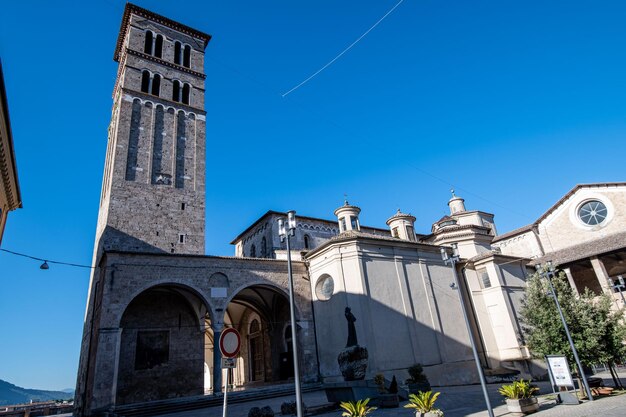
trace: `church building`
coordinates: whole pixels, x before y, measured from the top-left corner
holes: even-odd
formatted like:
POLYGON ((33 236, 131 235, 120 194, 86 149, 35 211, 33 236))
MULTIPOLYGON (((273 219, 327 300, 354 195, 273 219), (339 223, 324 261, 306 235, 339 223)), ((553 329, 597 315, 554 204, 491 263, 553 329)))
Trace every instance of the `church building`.
MULTIPOLYGON (((236 328, 242 336, 242 348, 228 379, 242 389, 292 380, 294 373, 288 292, 287 248, 278 235, 278 221, 287 215, 270 210, 233 240, 235 254, 231 257, 205 255, 205 89, 204 54, 212 36, 132 4, 126 5, 114 56, 119 65, 113 91, 113 104, 97 228, 75 399, 76 415, 88 416, 119 412, 133 405, 220 393, 223 387, 220 350, 214 346, 224 328, 236 328)), ((300 376, 304 383, 335 383, 343 380, 336 357, 346 345, 348 330, 343 312, 350 307, 359 344, 369 351, 366 380, 379 373, 404 381, 409 367, 420 362, 433 385, 454 385, 479 382, 459 297, 464 297, 484 370, 490 379, 513 374, 528 377, 535 371, 523 340, 518 315, 529 264, 550 258, 564 265, 574 288, 613 291, 606 281, 625 273, 623 239, 626 222, 626 183, 577 186, 535 223, 513 232, 497 235, 493 214, 466 209, 464 200, 454 194, 448 204, 451 213, 434 223, 429 234, 416 234, 414 227, 415 217, 399 210, 387 219, 388 230, 359 224, 360 208, 346 201, 334 211, 333 220, 296 216, 295 236, 291 240, 300 376), (458 245, 460 286, 455 285, 454 270, 442 260, 441 249, 449 251, 452 244, 458 245)))

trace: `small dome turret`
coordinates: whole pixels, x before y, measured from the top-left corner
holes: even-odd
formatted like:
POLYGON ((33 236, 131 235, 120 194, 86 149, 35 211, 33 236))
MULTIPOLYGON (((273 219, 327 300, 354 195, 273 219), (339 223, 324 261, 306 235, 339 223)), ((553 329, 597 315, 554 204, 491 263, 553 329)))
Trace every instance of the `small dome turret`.
POLYGON ((340 233, 352 230, 360 231, 360 223, 358 217, 360 213, 361 209, 356 206, 350 205, 346 199, 344 205, 336 209, 334 212, 338 219, 340 233))
POLYGON ((455 195, 454 189, 451 190, 452 196, 453 197, 449 200, 448 205, 450 208, 450 214, 452 215, 457 213, 466 211, 464 203, 464 199, 455 195))
POLYGON ((410 214, 402 213, 399 208, 396 213, 385 222, 390 228, 392 236, 393 237, 399 238, 404 240, 415 241, 416 237, 414 229, 414 223, 416 218, 410 214))

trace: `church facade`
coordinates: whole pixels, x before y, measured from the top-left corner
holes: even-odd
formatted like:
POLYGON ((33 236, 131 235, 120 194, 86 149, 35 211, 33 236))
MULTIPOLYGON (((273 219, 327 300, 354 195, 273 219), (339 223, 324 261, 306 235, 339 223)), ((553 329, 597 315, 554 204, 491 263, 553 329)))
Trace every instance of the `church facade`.
MULTIPOLYGON (((211 36, 132 4, 126 4, 114 57, 118 64, 104 175, 75 399, 76 415, 101 415, 131 404, 220 393, 223 385, 220 352, 214 346, 224 328, 235 327, 242 336, 242 350, 229 377, 234 385, 245 388, 291 380, 294 375, 288 296, 287 251, 279 237, 277 220, 287 215, 270 210, 232 241, 236 252, 231 258, 204 255, 205 169, 204 53, 211 36)), ((420 362, 433 385, 476 383, 478 379, 459 298, 464 296, 483 367, 492 378, 514 374, 527 377, 534 372, 521 332, 518 316, 528 265, 553 253, 568 253, 567 238, 551 252, 532 251, 545 246, 540 237, 525 234, 550 229, 545 220, 570 209, 555 208, 530 228, 498 236, 492 214, 466 208, 463 199, 454 195, 448 203, 450 214, 435 222, 429 234, 416 234, 412 215, 398 211, 387 220, 388 229, 360 225, 360 208, 346 202, 335 210, 333 220, 297 216, 295 236, 291 239, 300 374, 304 383, 333 383, 343 380, 337 360, 349 333, 343 313, 348 306, 354 316, 355 339, 369 351, 367 380, 379 372, 403 382, 408 367, 420 362), (441 249, 457 243, 462 260, 458 267, 460 287, 453 285, 455 271, 441 259, 441 249)), ((598 227, 611 234, 624 229, 624 184, 611 186, 610 215, 590 229, 598 239, 608 239, 598 227)), ((602 260, 609 277, 621 272, 621 252, 588 254, 602 260)), ((581 289, 588 282, 575 265, 582 258, 570 259, 572 275, 581 289)), ((577 197, 577 192, 556 205, 572 200, 575 208, 591 200, 577 197)))

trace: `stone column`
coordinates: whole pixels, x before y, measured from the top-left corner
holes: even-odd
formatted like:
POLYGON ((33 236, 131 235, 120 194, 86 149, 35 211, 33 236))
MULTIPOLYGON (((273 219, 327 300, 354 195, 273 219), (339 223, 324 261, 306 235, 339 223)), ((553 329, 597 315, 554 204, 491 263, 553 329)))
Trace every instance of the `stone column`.
POLYGON ((98 348, 95 360, 93 385, 92 396, 90 407, 90 411, 96 409, 109 408, 114 406, 116 401, 117 382, 119 362, 121 335, 122 328, 103 328, 99 330, 97 345, 98 348))
POLYGON ((211 323, 213 330, 214 338, 213 367, 214 365, 213 380, 213 393, 216 394, 221 392, 222 388, 222 377, 221 356, 221 352, 219 346, 219 340, 224 326, 222 322, 211 323))
POLYGON ((603 292, 612 296, 612 291, 610 287, 609 281, 609 276, 601 260, 597 257, 591 257, 590 260, 596 276, 603 291, 603 292))
POLYGON ((566 275, 570 286, 576 294, 577 295, 579 295, 579 292, 576 285, 572 274, 570 268, 564 268, 563 271, 564 271, 566 275))

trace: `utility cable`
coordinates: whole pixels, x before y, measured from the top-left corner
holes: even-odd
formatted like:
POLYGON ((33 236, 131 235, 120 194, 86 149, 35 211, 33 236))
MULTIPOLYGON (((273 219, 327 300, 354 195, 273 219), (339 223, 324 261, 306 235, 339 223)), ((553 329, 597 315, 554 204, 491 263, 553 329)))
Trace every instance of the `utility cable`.
POLYGON ((297 85, 281 95, 283 98, 292 92, 296 90, 308 82, 319 74, 331 65, 346 53, 367 35, 377 26, 399 6, 405 0, 401 0, 396 4, 364 33, 359 37, 352 43, 330 61, 315 72, 297 85))
POLYGON ((55 264, 57 264, 83 268, 94 269, 95 267, 89 265, 85 265, 65 262, 46 259, 33 256, 4 249, 0 249, 0 251, 6 252, 15 255, 20 256, 39 261, 55 264))

